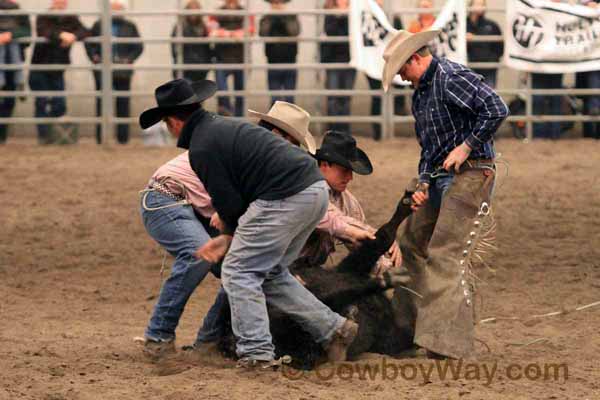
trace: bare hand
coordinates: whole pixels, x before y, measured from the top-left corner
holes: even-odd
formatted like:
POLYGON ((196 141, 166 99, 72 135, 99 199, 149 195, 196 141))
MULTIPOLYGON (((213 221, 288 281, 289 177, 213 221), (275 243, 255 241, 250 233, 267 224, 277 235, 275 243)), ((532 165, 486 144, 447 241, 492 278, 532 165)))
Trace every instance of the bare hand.
POLYGON ((218 213, 215 212, 212 216, 210 220, 210 226, 220 231, 220 232, 224 232, 225 225, 223 221, 219 217, 218 213))
POLYGON ((202 259, 210 263, 214 264, 222 260, 227 253, 231 244, 232 236, 228 235, 220 235, 216 237, 211 239, 206 243, 202 247, 196 251, 195 256, 198 260, 202 259))
POLYGON ((402 255, 399 247, 396 242, 395 240, 394 242, 388 251, 386 255, 389 257, 392 263, 393 267, 400 267, 402 264, 402 255))
POLYGON ((12 32, 2 32, 4 33, 0 33, 0 45, 4 45, 11 42, 12 40, 12 32))
POLYGON ((375 240, 375 235, 369 231, 364 229, 359 228, 351 225, 349 225, 346 231, 348 238, 354 246, 358 246, 364 240, 375 240))
POLYGON ((416 211, 420 208, 425 205, 428 200, 428 191, 429 185, 426 183, 419 183, 420 187, 418 189, 412 196, 412 201, 411 210, 416 211))
POLYGON ((76 40, 76 36, 72 33, 64 31, 59 34, 59 38, 61 42, 61 47, 68 47, 73 44, 76 40))
POLYGON ((238 29, 240 30, 236 30, 230 33, 231 36, 235 38, 244 38, 245 34, 243 29, 238 29))
POLYGON ((471 152, 471 148, 465 143, 462 143, 450 152, 443 164, 443 168, 449 172, 454 165, 455 172, 459 173, 460 168, 466 159, 467 160, 471 152))

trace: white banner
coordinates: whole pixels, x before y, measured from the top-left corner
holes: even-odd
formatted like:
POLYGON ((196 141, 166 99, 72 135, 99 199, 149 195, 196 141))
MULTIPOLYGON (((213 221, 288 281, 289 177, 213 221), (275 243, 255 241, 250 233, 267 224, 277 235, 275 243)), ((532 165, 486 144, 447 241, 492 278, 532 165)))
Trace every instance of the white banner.
MULTIPOLYGON (((389 22, 384 12, 374 0, 352 0, 350 12, 350 40, 351 58, 350 65, 373 79, 381 80, 384 62, 383 55, 385 47, 397 31, 389 22)), ((448 58, 459 63, 466 64, 466 27, 465 0, 449 0, 434 23, 434 28, 443 30, 441 34, 431 45, 435 55, 448 58)), ((405 83, 397 76, 394 82, 398 84, 405 83)))
POLYGON ((466 65, 467 61, 466 44, 466 7, 465 0, 451 0, 446 2, 445 6, 437 17, 432 27, 434 29, 441 29, 440 35, 432 42, 431 46, 434 56, 447 58, 452 61, 466 65))
POLYGON ((507 0, 507 22, 505 38, 505 61, 508 66, 515 69, 532 72, 553 73, 564 73, 596 70, 600 70, 600 9, 577 5, 564 4, 541 0, 507 0))

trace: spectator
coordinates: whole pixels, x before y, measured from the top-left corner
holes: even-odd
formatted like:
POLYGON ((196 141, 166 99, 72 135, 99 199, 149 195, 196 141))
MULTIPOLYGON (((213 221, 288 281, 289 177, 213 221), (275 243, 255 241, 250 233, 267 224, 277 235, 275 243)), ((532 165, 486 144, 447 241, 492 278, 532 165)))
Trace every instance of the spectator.
MULTIPOLYGON (((576 76, 576 84, 577 88, 588 89, 600 89, 600 70, 577 73, 576 76)), ((600 95, 592 95, 590 96, 582 96, 583 100, 583 111, 585 115, 596 116, 596 117, 600 116, 600 95)), ((583 137, 590 138, 600 139, 600 122, 583 122, 583 137)), ((581 4, 594 8, 598 8, 598 3, 593 1, 580 0, 581 4)))
MULTIPOLYGON (((421 12, 416 20, 411 21, 407 30, 412 33, 417 33, 427 29, 432 26, 435 21, 435 16, 431 13, 421 12)), ((430 0, 419 0, 417 4, 418 8, 423 9, 429 9, 433 8, 433 2, 430 0)))
MULTIPOLYGON (((500 28, 495 22, 485 17, 486 0, 471 0, 470 7, 479 7, 479 9, 471 11, 467 20, 467 40, 471 40, 474 35, 482 36, 487 35, 502 35, 500 28)), ((467 42, 467 51, 469 62, 498 62, 502 56, 503 52, 503 41, 498 42, 467 42)), ((492 88, 496 88, 497 78, 497 68, 485 68, 481 69, 472 69, 477 73, 481 74, 492 88)))
MULTIPOLYGON (((70 64, 70 52, 72 44, 77 40, 81 40, 90 35, 88 31, 76 15, 38 15, 36 24, 37 36, 46 39, 46 43, 39 43, 35 45, 31 63, 35 65, 40 64, 70 64)), ((29 77, 29 84, 32 91, 64 91, 64 69, 57 70, 32 70, 29 77)), ((66 113, 66 99, 62 96, 38 96, 35 100, 35 118, 61 117, 66 113)), ((38 141, 41 145, 54 143, 49 124, 43 123, 37 125, 38 133, 38 141)), ((52 0, 50 10, 55 11, 64 11, 68 5, 67 0, 52 0)))
MULTIPOLYGON (((239 40, 243 39, 245 35, 244 24, 244 17, 236 15, 221 15, 210 18, 211 25, 210 34, 220 38, 234 38, 239 40)), ((216 62, 220 64, 243 64, 245 59, 244 43, 222 43, 215 45, 216 62)), ((233 74, 234 87, 235 91, 244 91, 245 83, 244 69, 227 69, 216 71, 216 75, 217 85, 219 90, 228 90, 227 78, 233 74)), ((243 115, 244 111, 244 98, 241 96, 235 96, 235 108, 232 110, 229 96, 218 96, 218 112, 223 115, 234 115, 239 117, 243 115)), ((219 10, 243 10, 244 8, 240 5, 239 0, 225 0, 224 4, 219 10)), ((254 34, 254 19, 251 15, 248 26, 248 34, 254 34)))
MULTIPOLYGON (((112 45, 112 62, 115 64, 124 64, 128 65, 133 64, 143 51, 143 43, 118 43, 112 45)), ((121 16, 113 16, 111 30, 113 37, 136 38, 140 37, 135 24, 121 16)), ((131 83, 133 72, 131 69, 118 69, 113 71, 112 78, 112 88, 117 91, 129 91, 131 87, 131 83)), ((116 116, 120 118, 128 118, 130 115, 130 104, 129 95, 116 97, 116 116)), ((88 55, 93 64, 97 64, 102 62, 101 43, 87 43, 85 47, 88 55)), ((129 139, 129 123, 117 124, 117 141, 121 144, 126 144, 129 139)), ((93 74, 96 90, 102 90, 102 75, 101 71, 94 70, 93 74)), ((92 37, 102 35, 101 20, 97 20, 92 27, 91 32, 92 37)), ((113 11, 121 11, 125 8, 122 0, 111 0, 110 4, 113 11)), ((102 112, 102 108, 101 97, 96 97, 96 115, 100 116, 102 112)), ((100 125, 96 125, 96 140, 99 145, 102 139, 101 136, 100 125)))
MULTIPOLYGON (((213 55, 210 43, 190 43, 180 44, 174 43, 172 46, 172 54, 174 63, 182 62, 186 64, 211 64, 213 55), (180 60, 180 50, 182 50, 182 56, 180 60)), ((205 38, 209 35, 208 28, 201 15, 188 15, 181 18, 179 23, 181 27, 181 36, 185 38, 205 38)), ((191 82, 203 80, 207 77, 209 70, 183 70, 183 77, 191 82)), ((200 10, 201 6, 200 2, 196 0, 189 0, 184 8, 187 10, 200 10)), ((178 37, 178 23, 173 27, 172 37, 178 37)), ((173 73, 175 79, 178 73, 173 73)))
MULTIPOLYGON (((297 16, 293 14, 287 14, 285 15, 265 15, 260 21, 259 35, 269 37, 295 37, 299 35, 300 31, 300 26, 297 16)), ((289 64, 296 63, 298 49, 297 42, 287 43, 265 43, 265 50, 266 57, 269 64, 289 64)), ((297 75, 296 69, 280 69, 274 70, 268 69, 268 84, 269 90, 292 90, 296 89, 297 75)), ((285 9, 285 4, 290 0, 268 0, 271 5, 271 9, 275 11, 281 11, 285 9)), ((272 96, 272 103, 278 100, 282 100, 290 103, 294 103, 294 96, 272 96)))
MULTIPOLYGON (((381 116, 381 96, 377 95, 378 96, 372 96, 370 114, 373 116, 381 116)), ((404 104, 405 100, 404 96, 400 95, 398 96, 394 96, 394 115, 402 115, 404 112, 404 104)), ((372 124, 373 132, 373 138, 378 141, 382 138, 381 125, 378 121, 372 124)), ((370 90, 378 90, 382 88, 380 80, 374 79, 366 75, 370 90)), ((394 28, 399 30, 403 29, 403 25, 399 16, 394 16, 393 23, 394 28)), ((378 6, 383 7, 383 0, 377 0, 378 6)), ((394 88, 400 88, 402 87, 394 84, 394 88)))
MULTIPOLYGON (((23 37, 28 37, 32 34, 28 16, 24 15, 8 15, 6 16, 0 16, 0 64, 22 64, 24 58, 23 50, 26 45, 20 45, 14 40, 23 37)), ((19 70, 0 70, 0 91, 9 91, 22 90, 24 85, 23 71, 19 70)), ((11 117, 15 106, 15 97, 10 97, 0 97, 0 118, 6 118, 11 117)), ((15 10, 19 8, 18 4, 12 0, 0 0, 0 10, 15 10)), ((0 144, 6 143, 8 126, 4 124, 0 124, 0 144)))
MULTIPOLYGON (((328 90, 346 89, 353 89, 356 75, 356 71, 351 68, 346 68, 342 69, 326 69, 326 81, 325 85, 328 90)), ((323 43, 321 46, 321 62, 326 63, 349 63, 350 57, 349 42, 337 43, 323 43)), ((349 36, 348 15, 327 15, 325 18, 325 33, 329 36, 349 36)), ((351 101, 350 96, 339 96, 328 96, 327 103, 327 114, 331 116, 350 115, 351 101)), ((349 0, 326 0, 325 7, 327 9, 348 10, 349 4, 349 0)), ((329 129, 350 133, 350 125, 347 123, 333 123, 329 125, 329 129)))

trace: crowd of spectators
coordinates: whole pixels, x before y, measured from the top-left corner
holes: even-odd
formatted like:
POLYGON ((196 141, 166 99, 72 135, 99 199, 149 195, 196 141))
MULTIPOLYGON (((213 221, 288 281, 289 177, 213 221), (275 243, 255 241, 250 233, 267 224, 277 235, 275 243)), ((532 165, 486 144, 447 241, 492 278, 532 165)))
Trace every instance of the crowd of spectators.
MULTIPOLYGON (((241 15, 181 15, 173 27, 171 37, 176 38, 213 38, 213 40, 196 43, 171 43, 173 63, 215 65, 206 67, 173 70, 174 77, 181 76, 191 81, 205 79, 212 68, 219 91, 230 91, 228 81, 232 79, 234 93, 245 89, 247 81, 243 64, 248 59, 247 48, 237 39, 255 35, 255 22, 252 16, 247 20, 241 15)), ((275 67, 267 70, 267 85, 270 91, 294 91, 297 85, 297 68, 278 68, 277 64, 293 64, 297 63, 298 45, 296 38, 301 34, 301 25, 298 17, 293 11, 285 12, 289 0, 267 0, 275 14, 264 14, 257 23, 258 35, 269 39, 264 46, 266 61, 275 67)), ((102 35, 100 19, 88 29, 76 15, 37 15, 35 30, 38 37, 46 40, 34 44, 31 65, 70 65, 70 50, 74 42, 102 35)), ((0 15, 0 64, 11 64, 16 68, 0 69, 0 91, 24 90, 24 73, 17 65, 23 64, 28 43, 16 40, 32 36, 29 18, 24 15, 0 15)), ((503 52, 503 42, 478 42, 473 40, 473 36, 502 35, 500 27, 485 15, 486 0, 471 0, 469 6, 473 8, 467 19, 467 53, 470 62, 500 62, 503 52)), ((350 34, 348 16, 343 14, 329 14, 324 17, 322 30, 325 37, 320 45, 320 63, 348 64, 350 60, 349 41, 327 41, 327 38, 346 37, 350 34)), ((125 65, 123 69, 115 68, 112 73, 113 89, 118 92, 130 90, 134 70, 130 67, 143 52, 143 43, 112 43, 112 63, 125 65)), ((46 70, 33 68, 29 74, 29 86, 32 91, 65 91, 64 69, 57 67, 46 70)), ((35 118, 57 118, 66 114, 66 97, 41 95, 34 97, 35 118)), ((354 89, 357 71, 349 66, 341 68, 325 69, 325 88, 333 91, 354 89)), ((423 11, 409 22, 406 29, 414 33, 430 27, 436 19, 434 13, 425 11, 434 7, 432 0, 418 0, 414 5, 423 11)), ((341 93, 327 96, 326 115, 343 117, 351 114, 351 96, 341 93)), ((561 114, 561 96, 533 96, 533 115, 561 114)), ((228 92, 218 96, 218 112, 223 115, 244 116, 244 96, 234 95, 233 104, 228 92)), ((111 30, 113 36, 121 38, 140 38, 135 22, 121 16, 113 16, 111 30)), ((549 74, 533 73, 532 88, 562 88, 563 74, 549 74)), ((555 139, 561 135, 561 122, 534 123, 534 136, 555 139)), ((600 88, 600 70, 576 74, 576 88, 600 88)), ((600 95, 582 96, 583 112, 588 115, 600 115, 600 95)), ((85 40, 85 50, 92 64, 102 63, 101 44, 97 41, 85 40)), ((44 122, 37 125, 39 144, 54 143, 53 125, 44 122)), ((116 96, 116 116, 122 118, 130 117, 130 101, 128 95, 116 96)), ((10 96, 0 96, 0 118, 11 117, 17 100, 10 96)), ((497 86, 497 67, 475 69, 493 87, 497 86)), ((600 138, 600 122, 584 122, 584 137, 600 138)), ((349 10, 349 0, 325 0, 324 8, 330 10, 349 10)), ((127 143, 129 139, 128 123, 119 123, 115 132, 119 143, 127 143)), ((399 115, 405 114, 406 96, 399 95, 394 97, 394 114, 399 115)), ((239 0, 224 0, 219 10, 245 10, 239 0)), ((381 96, 372 96, 370 114, 376 116, 381 115, 381 96)), ((0 10, 17 10, 19 6, 16 0, 0 0, 0 10)), ((350 131, 351 125, 343 120, 329 123, 329 129, 350 131)), ((67 10, 67 0, 50 0, 50 10, 67 10)), ((199 0, 189 0, 184 4, 185 10, 199 10, 203 7, 199 0)), ((101 71, 96 69, 92 72, 97 91, 102 87, 101 71)), ((552 0, 596 7, 596 2, 583 0, 552 0)), ((124 0, 111 0, 111 8, 117 12, 125 8, 124 0)), ((381 81, 366 77, 370 90, 381 89, 381 81)), ((381 126, 377 121, 372 127, 374 139, 381 139, 381 126)), ((294 103, 294 96, 287 94, 283 96, 272 96, 271 101, 283 100, 294 103)), ((0 144, 6 141, 7 124, 0 124, 0 144)), ((403 23, 398 15, 393 20, 395 29, 403 29, 403 23)), ((102 109, 101 99, 96 97, 96 115, 100 117, 102 109)), ((96 130, 97 142, 101 143, 100 126, 96 130)))

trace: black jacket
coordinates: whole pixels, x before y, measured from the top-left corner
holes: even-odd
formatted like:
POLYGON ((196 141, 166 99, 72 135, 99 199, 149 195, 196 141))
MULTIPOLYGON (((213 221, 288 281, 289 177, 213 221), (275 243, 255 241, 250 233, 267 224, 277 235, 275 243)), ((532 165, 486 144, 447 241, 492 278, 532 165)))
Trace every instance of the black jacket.
MULTIPOLYGON (((260 28, 259 33, 261 36, 274 37, 294 37, 299 35, 300 31, 300 27, 298 19, 296 15, 267 15, 262 18, 260 22, 260 28)), ((265 46, 265 53, 269 63, 295 63, 298 49, 297 43, 267 43, 265 46)))
POLYGON ((48 43, 35 43, 31 64, 70 64, 70 46, 65 48, 60 46, 60 41, 59 36, 61 32, 66 31, 74 34, 79 41, 90 35, 89 32, 76 15, 62 15, 58 16, 52 15, 39 15, 36 22, 37 36, 48 39, 48 43))
MULTIPOLYGON (((213 55, 210 43, 200 43, 194 44, 188 43, 180 45, 175 42, 172 46, 172 57, 175 64, 178 60, 178 55, 180 47, 183 51, 182 58, 182 63, 193 64, 208 64, 212 62, 213 55)), ((209 36, 205 23, 201 22, 198 24, 190 24, 187 19, 184 19, 181 28, 181 36, 185 38, 201 38, 209 36)), ((177 37, 177 24, 174 25, 171 37, 177 37)))
MULTIPOLYGON (((244 63, 244 44, 230 43, 218 43, 214 45, 215 56, 217 63, 244 63)), ((244 28, 244 16, 228 15, 214 16, 214 20, 216 20, 221 28, 228 30, 236 30, 244 28)), ((231 10, 221 6, 220 10, 231 10)), ((235 9, 236 10, 243 10, 242 6, 235 9)))
POLYGON ((316 182, 324 179, 314 158, 300 148, 292 145, 284 139, 261 127, 247 122, 240 122, 213 114, 200 109, 192 115, 185 125, 178 141, 178 146, 189 150, 190 164, 206 188, 212 199, 213 206, 226 225, 228 233, 233 233, 237 226, 239 218, 243 215, 250 204, 257 199, 268 200, 284 199, 300 192, 316 182))
MULTIPOLYGON (((4 16, 0 15, 0 33, 7 32, 11 32, 12 34, 13 40, 19 38, 31 36, 31 27, 28 15, 8 15, 4 16)), ((12 1, 4 0, 0 0, 0 10, 16 10, 20 8, 19 5, 12 1)), ((21 59, 24 60, 25 58, 24 50, 29 44, 20 44, 21 52, 21 59)), ((4 63, 8 63, 8 53, 7 51, 6 60, 0 60, 0 64, 4 63)))
MULTIPOLYGON (((114 63, 131 64, 143 53, 143 43, 118 43, 112 45, 112 57, 114 63)), ((126 38, 139 38, 140 36, 136 26, 134 23, 121 17, 113 17, 112 23, 113 25, 112 32, 115 37, 126 38)), ((86 43, 85 48, 88 56, 93 62, 96 55, 101 62, 102 58, 102 48, 101 43, 86 43)), ((91 28, 91 36, 101 36, 101 21, 97 20, 91 28)))
MULTIPOLYGON (((321 62, 330 63, 346 63, 350 61, 350 51, 348 42, 342 43, 336 42, 338 43, 325 43, 321 44, 321 62)), ((325 18, 325 33, 329 36, 348 36, 349 32, 348 17, 346 16, 327 15, 325 18)))
MULTIPOLYGON (((469 62, 497 62, 502 57, 504 49, 503 42, 467 42, 467 51, 469 62)), ((483 16, 478 19, 477 23, 473 23, 469 17, 467 20, 467 32, 472 33, 475 35, 502 35, 499 25, 483 16)))

